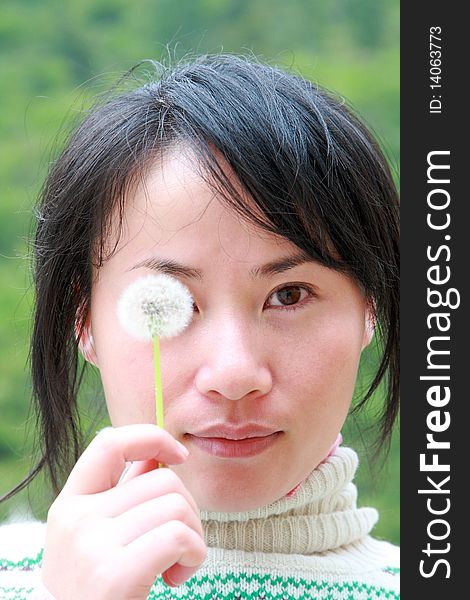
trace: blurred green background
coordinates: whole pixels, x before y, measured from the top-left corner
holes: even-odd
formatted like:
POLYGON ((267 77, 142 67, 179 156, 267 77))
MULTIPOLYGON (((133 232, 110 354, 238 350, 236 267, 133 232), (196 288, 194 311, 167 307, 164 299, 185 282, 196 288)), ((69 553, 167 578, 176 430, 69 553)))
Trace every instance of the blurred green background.
MULTIPOLYGON (((29 411, 30 383, 27 364, 32 299, 28 241, 33 228, 33 203, 56 148, 57 134, 71 118, 75 119, 97 94, 108 88, 122 73, 142 59, 177 59, 189 52, 254 52, 259 58, 292 69, 344 96, 378 137, 397 178, 399 155, 399 0, 201 0, 28 0, 2 0, 0 7, 0 353, 0 496, 18 482, 31 467, 34 420, 29 411)), ((368 459, 381 399, 377 393, 372 407, 358 419, 350 419, 343 431, 345 443, 354 447, 360 455, 359 504, 376 506, 381 518, 373 534, 399 544, 399 449, 397 432, 386 464, 371 466, 368 459)), ((28 490, 0 507, 0 521, 24 514, 29 496, 35 516, 44 520, 50 497, 42 480, 28 490)), ((85 422, 96 401, 92 382, 82 400, 85 422)), ((374 361, 371 351, 365 360, 374 361)))

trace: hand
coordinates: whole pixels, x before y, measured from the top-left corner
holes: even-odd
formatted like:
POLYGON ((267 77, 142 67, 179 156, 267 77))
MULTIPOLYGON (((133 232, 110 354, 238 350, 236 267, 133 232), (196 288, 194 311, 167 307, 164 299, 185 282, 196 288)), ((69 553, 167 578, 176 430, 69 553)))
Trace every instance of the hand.
POLYGON ((203 531, 196 503, 177 475, 168 468, 155 468, 159 463, 180 464, 188 458, 181 451, 181 445, 169 433, 154 425, 130 425, 116 428, 108 428, 99 433, 78 460, 63 489, 49 510, 42 573, 44 584, 57 600, 146 600, 152 585, 159 574, 163 574, 165 583, 182 583, 193 575, 205 559, 207 550, 204 542, 203 531), (127 461, 146 461, 136 463, 119 483, 127 461))

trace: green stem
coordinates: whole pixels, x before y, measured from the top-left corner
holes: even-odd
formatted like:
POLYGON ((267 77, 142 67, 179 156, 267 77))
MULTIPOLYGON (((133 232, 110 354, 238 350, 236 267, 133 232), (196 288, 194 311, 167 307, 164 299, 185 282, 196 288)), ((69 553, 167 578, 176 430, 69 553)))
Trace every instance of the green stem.
POLYGON ((154 344, 154 361, 155 383, 155 390, 156 412, 156 422, 158 426, 164 429, 163 398, 162 391, 161 375, 160 364, 160 359, 159 340, 158 336, 154 336, 153 340, 154 344))

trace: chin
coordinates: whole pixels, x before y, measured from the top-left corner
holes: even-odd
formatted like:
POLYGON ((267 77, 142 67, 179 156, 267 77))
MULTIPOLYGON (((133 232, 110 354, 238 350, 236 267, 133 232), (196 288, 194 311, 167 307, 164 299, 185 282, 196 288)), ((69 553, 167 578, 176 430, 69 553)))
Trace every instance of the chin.
POLYGON ((194 461, 191 465, 191 458, 186 464, 171 466, 193 497, 200 510, 210 512, 244 512, 260 508, 276 501, 286 495, 298 482, 300 478, 293 481, 286 480, 285 474, 288 470, 281 460, 277 461, 269 461, 269 465, 264 461, 241 460, 214 466, 213 461, 194 461), (273 464, 277 464, 277 469, 273 469, 273 464))
POLYGON ((215 477, 211 479, 204 478, 193 491, 188 486, 200 510, 211 512, 244 512, 254 510, 272 503, 287 494, 290 488, 285 490, 279 488, 279 479, 272 477, 270 481, 254 481, 247 478, 241 482, 239 478, 230 478, 227 473, 225 477, 215 477))

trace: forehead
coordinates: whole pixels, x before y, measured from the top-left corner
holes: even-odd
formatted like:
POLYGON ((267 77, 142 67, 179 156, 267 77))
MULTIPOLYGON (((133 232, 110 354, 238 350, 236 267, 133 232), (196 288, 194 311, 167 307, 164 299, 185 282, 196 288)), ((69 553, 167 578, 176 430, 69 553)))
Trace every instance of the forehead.
MULTIPOLYGON (((222 249, 233 258, 253 261, 266 254, 296 249, 295 245, 286 239, 268 232, 243 218, 198 174, 195 162, 186 154, 178 155, 174 152, 159 163, 150 168, 146 175, 128 196, 125 203, 122 226, 117 249, 118 253, 135 252, 139 253, 155 248, 176 250, 189 257, 200 252, 213 252, 222 249)), ((231 181, 246 198, 247 204, 251 202, 232 176, 231 181)))

